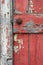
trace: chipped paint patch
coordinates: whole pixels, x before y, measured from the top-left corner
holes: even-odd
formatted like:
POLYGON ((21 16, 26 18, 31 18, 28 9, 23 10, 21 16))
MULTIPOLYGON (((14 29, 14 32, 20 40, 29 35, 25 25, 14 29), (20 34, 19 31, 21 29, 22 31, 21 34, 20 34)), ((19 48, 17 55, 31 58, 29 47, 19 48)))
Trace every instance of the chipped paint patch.
POLYGON ((14 41, 17 42, 18 45, 15 45, 14 48, 15 53, 17 53, 22 49, 20 48, 24 48, 22 46, 23 44, 23 40, 21 39, 17 39, 18 35, 19 34, 15 34, 14 37, 14 41))

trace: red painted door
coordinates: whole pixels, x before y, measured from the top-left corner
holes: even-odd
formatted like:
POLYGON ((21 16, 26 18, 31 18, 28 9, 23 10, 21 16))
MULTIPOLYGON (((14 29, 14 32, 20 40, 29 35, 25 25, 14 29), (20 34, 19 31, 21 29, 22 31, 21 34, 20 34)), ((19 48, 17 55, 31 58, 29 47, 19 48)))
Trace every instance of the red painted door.
POLYGON ((15 34, 14 37, 14 65, 26 65, 27 64, 28 65, 28 63, 30 60, 29 59, 31 58, 28 58, 30 54, 29 48, 29 44, 28 40, 29 42, 28 37, 29 39, 28 34, 24 35, 26 34, 15 34))
POLYGON ((14 10, 13 14, 14 12, 13 17, 13 28, 14 42, 14 65, 43 65, 43 0, 24 0, 26 1, 22 0, 14 0, 15 3, 13 7, 14 7, 13 10, 14 10))
POLYGON ((43 34, 31 34, 30 37, 30 65, 43 65, 43 34))
POLYGON ((14 34, 14 65, 25 65, 23 64, 28 65, 43 65, 43 34, 14 34))
POLYGON ((14 6, 15 12, 19 12, 19 14, 25 13, 27 9, 28 4, 28 0, 14 0, 14 6))
POLYGON ((43 0, 15 0, 13 1, 14 5, 15 6, 13 6, 15 10, 14 11, 19 14, 33 13, 32 14, 34 13, 36 14, 40 13, 38 14, 43 13, 43 0))

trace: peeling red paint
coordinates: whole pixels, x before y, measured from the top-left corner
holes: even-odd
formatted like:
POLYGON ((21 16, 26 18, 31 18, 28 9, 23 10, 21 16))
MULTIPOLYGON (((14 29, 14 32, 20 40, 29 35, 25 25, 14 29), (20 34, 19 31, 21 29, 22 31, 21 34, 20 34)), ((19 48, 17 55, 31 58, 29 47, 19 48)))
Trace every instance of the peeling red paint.
POLYGON ((6 3, 5 2, 5 0, 2 0, 2 4, 6 3))
MULTIPOLYGON (((18 37, 17 39, 22 39, 23 41, 23 46, 25 46, 18 51, 20 52, 15 53, 15 49, 16 50, 16 52, 19 47, 16 47, 17 49, 14 48, 14 65, 43 65, 43 0, 22 0, 24 1, 20 0, 14 0, 13 4, 14 2, 14 8, 12 9, 16 9, 14 11, 13 18, 14 20, 13 25, 13 29, 14 37, 17 33, 18 37), (27 27, 26 25, 27 23, 27 27)), ((18 42, 14 40, 14 44, 13 42, 14 46, 19 46, 18 42)))

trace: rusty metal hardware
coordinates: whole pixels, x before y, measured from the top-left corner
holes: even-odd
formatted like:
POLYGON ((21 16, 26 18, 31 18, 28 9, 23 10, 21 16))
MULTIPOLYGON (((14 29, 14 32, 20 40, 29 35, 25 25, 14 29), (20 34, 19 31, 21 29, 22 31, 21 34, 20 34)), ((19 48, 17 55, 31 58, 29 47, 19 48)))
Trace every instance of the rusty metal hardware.
POLYGON ((22 23, 22 19, 18 18, 20 19, 16 19, 16 23, 19 25, 23 24, 22 23))

